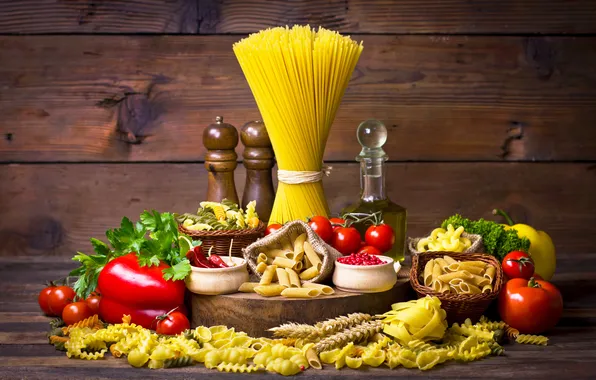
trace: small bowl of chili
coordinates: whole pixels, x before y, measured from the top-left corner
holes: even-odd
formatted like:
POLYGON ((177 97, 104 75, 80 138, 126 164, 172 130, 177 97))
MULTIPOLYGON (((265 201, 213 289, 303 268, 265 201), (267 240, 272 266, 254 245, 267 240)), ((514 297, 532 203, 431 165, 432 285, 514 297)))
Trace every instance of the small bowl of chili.
POLYGON ((221 256, 220 259, 228 266, 208 267, 200 267, 191 265, 191 273, 186 279, 186 286, 192 293, 206 295, 228 294, 237 292, 242 283, 249 281, 249 277, 246 260, 242 258, 221 256))
POLYGON ((394 261, 391 257, 380 255, 354 254, 338 258, 335 262, 335 267, 333 275, 333 283, 338 289, 349 292, 366 293, 372 293, 383 292, 392 289, 397 281, 397 275, 394 266, 394 261))

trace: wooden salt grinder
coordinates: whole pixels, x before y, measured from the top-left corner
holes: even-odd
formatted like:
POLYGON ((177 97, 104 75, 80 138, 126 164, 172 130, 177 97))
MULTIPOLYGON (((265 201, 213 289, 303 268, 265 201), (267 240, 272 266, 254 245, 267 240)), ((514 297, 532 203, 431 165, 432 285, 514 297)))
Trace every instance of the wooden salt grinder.
POLYGON ((272 178, 272 169, 274 165, 274 154, 271 142, 264 124, 262 121, 252 121, 244 125, 241 130, 241 140, 245 147, 243 155, 244 161, 244 165, 247 169, 246 178, 246 182, 242 199, 242 206, 244 209, 250 201, 256 200, 256 210, 261 220, 266 223, 269 219, 271 213, 275 195, 272 178))
POLYGON ((237 166, 237 155, 235 151, 239 138, 236 128, 228 123, 223 123, 223 116, 216 116, 216 123, 210 125, 203 131, 203 143, 207 150, 205 157, 205 166, 208 171, 208 188, 206 201, 220 202, 225 198, 238 204, 239 202, 234 179, 234 171, 237 166))

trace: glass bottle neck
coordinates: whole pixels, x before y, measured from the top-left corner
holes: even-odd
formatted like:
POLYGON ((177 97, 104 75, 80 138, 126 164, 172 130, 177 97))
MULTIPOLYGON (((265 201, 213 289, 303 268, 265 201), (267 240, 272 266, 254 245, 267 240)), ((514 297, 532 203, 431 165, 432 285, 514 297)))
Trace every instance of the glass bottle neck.
POLYGON ((360 197, 363 202, 371 202, 381 200, 386 200, 387 198, 385 191, 385 170, 384 161, 387 159, 384 157, 376 158, 360 158, 361 176, 361 193, 360 197))

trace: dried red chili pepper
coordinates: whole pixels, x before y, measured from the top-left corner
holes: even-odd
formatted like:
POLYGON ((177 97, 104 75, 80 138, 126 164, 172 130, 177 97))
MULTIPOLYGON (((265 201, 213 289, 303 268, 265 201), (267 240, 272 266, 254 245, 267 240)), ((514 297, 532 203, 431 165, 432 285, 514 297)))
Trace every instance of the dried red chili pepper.
POLYGON ((225 268, 229 267, 222 259, 221 257, 215 254, 211 254, 209 257, 209 261, 213 264, 220 268, 225 268))
POLYGON ((216 266, 207 258, 203 252, 202 248, 200 246, 196 246, 191 250, 187 253, 187 257, 191 256, 190 257, 191 264, 197 267, 206 268, 216 268, 216 266))

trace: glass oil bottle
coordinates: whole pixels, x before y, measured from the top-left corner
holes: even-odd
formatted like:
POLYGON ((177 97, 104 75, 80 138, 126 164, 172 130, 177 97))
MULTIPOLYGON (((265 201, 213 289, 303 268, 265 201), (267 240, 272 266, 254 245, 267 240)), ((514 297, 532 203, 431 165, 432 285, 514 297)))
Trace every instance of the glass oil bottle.
POLYGON ((397 262, 403 262, 405 257, 406 224, 407 212, 405 208, 391 201, 386 194, 386 167, 385 162, 389 158, 382 147, 387 141, 387 130, 384 124, 378 120, 370 119, 360 123, 357 132, 357 137, 362 149, 356 159, 360 164, 360 178, 361 188, 360 199, 355 203, 342 210, 342 215, 351 214, 359 219, 366 220, 352 224, 361 234, 363 242, 366 230, 371 226, 370 221, 374 219, 368 216, 377 213, 384 223, 391 226, 395 235, 395 241, 391 249, 383 254, 392 258, 397 262))

